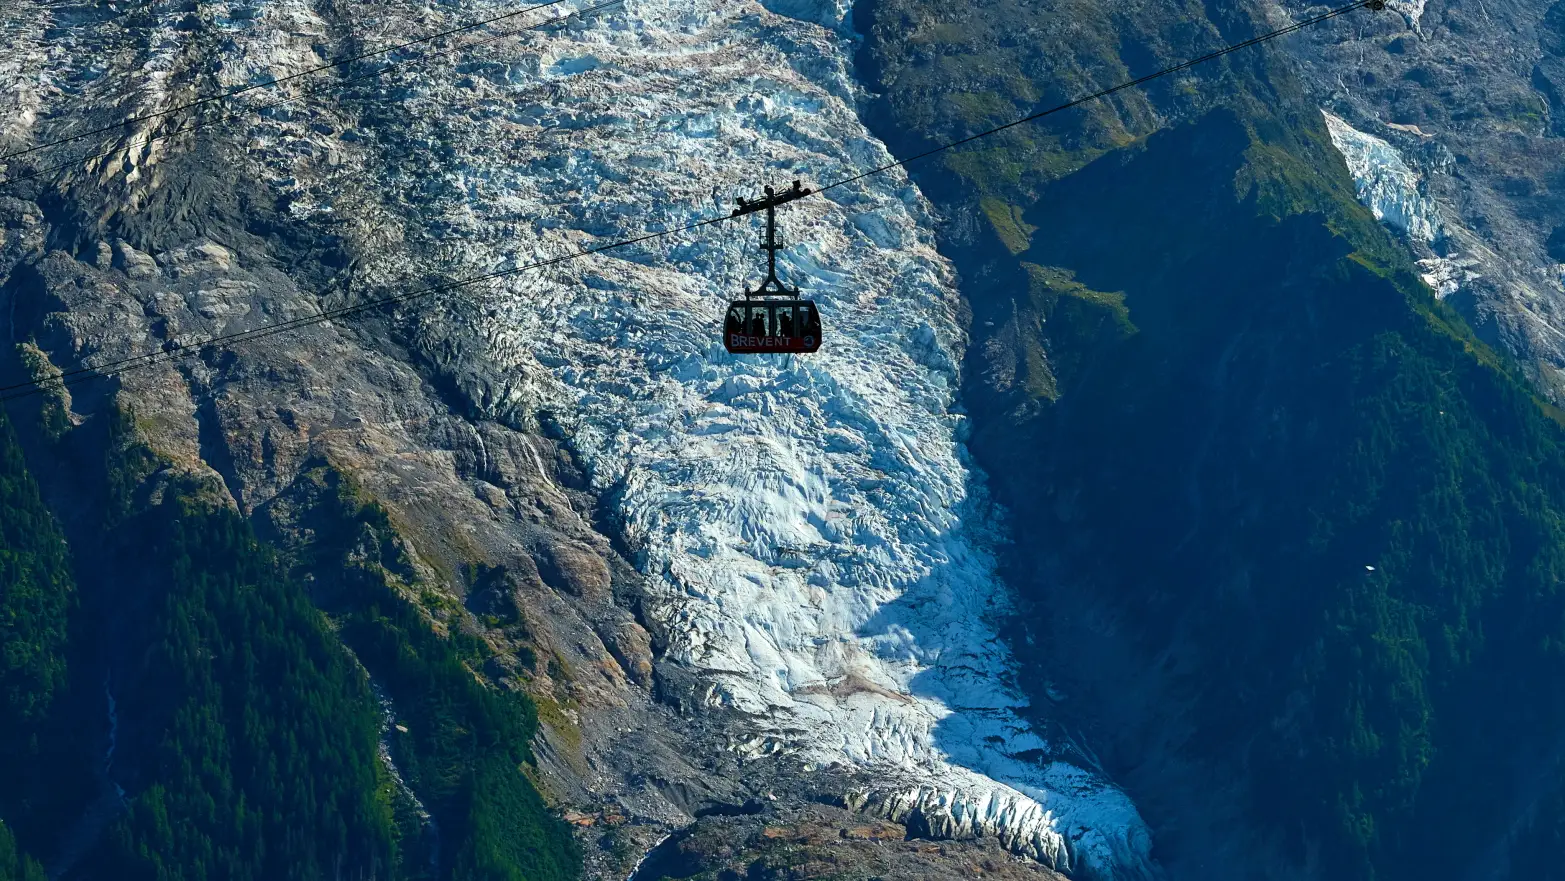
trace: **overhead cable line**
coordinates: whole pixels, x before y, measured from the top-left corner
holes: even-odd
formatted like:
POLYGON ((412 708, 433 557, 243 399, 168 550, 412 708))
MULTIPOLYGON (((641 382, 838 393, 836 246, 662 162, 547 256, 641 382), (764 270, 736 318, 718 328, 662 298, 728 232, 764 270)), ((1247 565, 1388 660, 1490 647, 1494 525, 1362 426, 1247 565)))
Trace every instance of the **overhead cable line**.
MULTIPOLYGON (((724 214, 705 218, 676 227, 578 250, 520 266, 488 272, 402 294, 380 298, 246 331, 210 337, 200 342, 97 365, 82 367, 53 377, 0 388, 0 403, 59 389, 80 383, 253 341, 393 305, 409 303, 492 280, 558 265, 569 261, 707 227, 732 219, 737 214, 724 214)), ((1385 0, 1358 0, 1349 4, 1207 54, 914 155, 817 187, 809 195, 816 195, 1021 125, 1199 65, 1239 50, 1273 40, 1361 8, 1385 9, 1385 0)))
POLYGON ((724 215, 698 221, 679 227, 579 250, 514 268, 494 271, 402 294, 380 298, 254 329, 210 338, 203 341, 94 366, 79 368, 48 379, 21 383, 0 389, 11 393, 0 397, 1 403, 112 375, 152 366, 260 339, 395 304, 410 302, 495 279, 555 265, 601 252, 697 229, 727 220, 730 216, 724 215))
MULTIPOLYGON (((0 179, 0 187, 38 178, 94 160, 119 154, 125 151, 158 143, 180 134, 208 127, 339 89, 348 84, 376 77, 396 68, 422 64, 444 55, 456 54, 528 32, 542 30, 603 9, 622 4, 626 0, 607 0, 596 5, 575 10, 545 22, 498 33, 486 38, 403 61, 392 62, 376 69, 342 79, 321 81, 317 87, 299 94, 281 98, 256 107, 235 109, 213 119, 192 121, 188 124, 139 141, 114 147, 100 152, 85 154, 64 162, 36 169, 25 174, 0 179)), ((549 3, 531 7, 528 11, 555 4, 549 3)))
POLYGON ((856 175, 816 188, 818 193, 852 183, 864 178, 932 156, 951 149, 1001 132, 1120 92, 1225 56, 1234 52, 1282 37, 1362 8, 1380 10, 1385 8, 1386 0, 1358 0, 1352 3, 1300 21, 1293 24, 1223 48, 1207 54, 1053 107, 976 134, 953 141, 908 157, 881 165, 856 175))
POLYGON ((396 51, 475 29, 546 7, 558 5, 566 0, 547 0, 538 4, 433 33, 400 43, 363 52, 281 77, 246 85, 222 92, 202 96, 174 107, 125 119, 120 122, 39 144, 0 156, 0 161, 7 161, 36 152, 130 126, 134 124, 167 116, 210 103, 223 101, 251 91, 271 87, 378 55, 396 51))

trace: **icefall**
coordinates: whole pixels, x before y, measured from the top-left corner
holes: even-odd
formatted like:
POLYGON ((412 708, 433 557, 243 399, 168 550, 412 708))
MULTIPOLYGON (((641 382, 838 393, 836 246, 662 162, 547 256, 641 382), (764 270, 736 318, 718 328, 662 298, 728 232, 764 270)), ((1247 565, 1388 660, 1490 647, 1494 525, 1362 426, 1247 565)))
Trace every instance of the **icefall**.
MULTIPOLYGON (((1152 875, 1149 834, 1131 802, 1067 742, 1046 740, 1023 720, 1026 702, 1011 681, 1012 661, 992 622, 1008 610, 990 551, 996 524, 961 442, 954 398, 964 337, 950 268, 934 249, 927 206, 905 176, 894 171, 786 207, 780 272, 820 304, 828 342, 814 357, 728 356, 718 337, 723 306, 760 264, 753 223, 724 223, 505 277, 468 294, 478 305, 448 300, 415 316, 431 333, 459 339, 498 407, 562 418, 597 490, 612 501, 656 599, 649 611, 669 633, 667 660, 693 668, 709 685, 707 703, 749 719, 731 746, 740 756, 776 756, 801 768, 850 768, 865 784, 859 804, 949 836, 990 835, 1049 864, 1118 879, 1152 875)), ((840 180, 891 158, 858 120, 845 4, 772 0, 765 6, 709 0, 630 0, 622 8, 473 50, 468 62, 508 73, 474 78, 434 65, 385 83, 399 128, 372 147, 355 145, 332 170, 278 150, 271 176, 306 181, 300 201, 324 204, 355 166, 368 170, 404 237, 384 260, 460 277, 533 262, 709 217, 764 184, 840 180)))
POLYGON ((1412 239, 1427 243, 1436 241, 1441 231, 1441 220, 1436 205, 1421 189, 1422 177, 1408 166, 1399 152, 1385 140, 1355 129, 1342 119, 1323 111, 1331 139, 1344 158, 1356 185, 1359 200, 1369 208, 1376 218, 1412 239))

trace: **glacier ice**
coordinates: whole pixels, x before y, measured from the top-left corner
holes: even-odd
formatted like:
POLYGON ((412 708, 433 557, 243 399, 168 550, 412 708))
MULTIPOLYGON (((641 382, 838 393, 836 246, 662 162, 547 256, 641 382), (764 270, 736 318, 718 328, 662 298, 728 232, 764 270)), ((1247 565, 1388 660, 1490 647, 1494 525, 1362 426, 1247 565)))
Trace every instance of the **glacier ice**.
MULTIPOLYGON (((1323 112, 1332 141, 1345 160, 1356 187, 1358 199, 1381 221, 1410 240, 1418 250, 1431 255, 1417 260, 1421 278, 1441 300, 1484 277, 1485 256, 1494 258, 1493 252, 1459 223, 1446 223, 1434 199, 1425 194, 1422 176, 1408 166, 1396 148, 1381 139, 1357 130, 1329 112, 1323 112)), ((1391 127, 1425 138, 1431 137, 1414 125, 1387 124, 1391 127)))
POLYGON ((1322 111, 1333 143, 1344 158, 1355 183, 1359 200, 1369 208, 1377 219, 1413 239, 1428 243, 1437 240, 1441 231, 1441 222, 1435 202, 1420 191, 1420 175, 1407 166, 1400 153, 1384 140, 1357 130, 1331 113, 1322 111))
MULTIPOLYGON (((928 206, 903 174, 893 171, 787 206, 780 219, 789 243, 779 270, 819 303, 828 341, 815 357, 729 356, 718 335, 725 301, 759 265, 754 222, 730 222, 508 276, 404 313, 466 372, 480 404, 497 414, 550 412, 565 423, 599 493, 613 507, 655 597, 647 611, 668 629, 668 661, 690 667, 708 683, 707 702, 744 722, 729 748, 744 757, 778 756, 802 769, 844 770, 863 784, 843 798, 942 836, 989 835, 1054 866, 1112 879, 1154 876, 1148 831, 1133 805, 1065 738, 1046 738, 1032 722, 995 621, 1008 610, 992 552, 999 525, 960 440, 963 420, 955 401, 964 336, 951 269, 933 247, 928 206)), ((358 87, 336 105, 300 104, 238 122, 248 161, 286 197, 295 218, 322 218, 381 252, 358 269, 360 283, 390 285, 421 273, 454 278, 516 267, 725 212, 734 195, 803 178, 808 185, 849 176, 891 158, 859 120, 845 1, 629 0, 621 7, 467 50, 460 65, 410 66, 358 87)), ((314 65, 324 25, 303 0, 210 4, 233 38, 214 62, 224 86, 240 85, 314 65)), ((414 15, 386 3, 362 21, 368 43, 388 43, 432 29, 431 15, 469 21, 502 8, 490 3, 431 3, 414 15)), ((166 103, 151 70, 146 104, 166 103)), ((253 93, 235 99, 239 107, 275 99, 253 93)))
POLYGON ((1442 299, 1458 291, 1462 284, 1471 282, 1483 276, 1471 268, 1480 264, 1478 260, 1471 258, 1451 258, 1438 256, 1418 260, 1417 265, 1424 271, 1420 273, 1422 279, 1435 293, 1437 297, 1442 299))
MULTIPOLYGON (((926 207, 903 175, 889 175, 785 208, 782 273, 819 302, 829 342, 817 357, 773 359, 725 354, 717 333, 724 301, 756 266, 755 226, 740 223, 561 264, 544 273, 507 278, 488 300, 497 308, 476 325, 489 363, 529 378, 515 390, 518 402, 575 415, 572 433, 598 490, 612 499, 659 600, 652 612, 671 632, 669 657, 704 674, 710 704, 742 713, 750 730, 731 747, 747 757, 782 754, 814 766, 848 766, 879 782, 859 797, 889 817, 922 821, 931 835, 988 835, 1052 865, 1132 878, 1148 871, 1149 835, 1129 800, 1063 745, 1047 743, 1021 717, 1026 703, 1009 681, 1010 660, 991 623, 1005 602, 988 545, 995 539, 981 484, 956 438, 955 388, 963 339, 950 269, 932 247, 926 207)), ((540 72, 555 99, 528 105, 525 122, 502 112, 448 122, 457 156, 440 219, 463 236, 458 257, 472 270, 551 257, 617 237, 690 223, 761 183, 834 180, 890 158, 856 118, 847 36, 828 27, 843 17, 834 7, 795 19, 707 0, 645 0, 539 41, 540 72)), ((429 86, 427 100, 440 101, 454 85, 429 86)), ((483 97, 503 102, 509 85, 483 97)))
POLYGON ((1422 36, 1421 22, 1426 6, 1427 0, 1389 0, 1388 5, 1392 9, 1404 16, 1408 23, 1408 27, 1422 36))

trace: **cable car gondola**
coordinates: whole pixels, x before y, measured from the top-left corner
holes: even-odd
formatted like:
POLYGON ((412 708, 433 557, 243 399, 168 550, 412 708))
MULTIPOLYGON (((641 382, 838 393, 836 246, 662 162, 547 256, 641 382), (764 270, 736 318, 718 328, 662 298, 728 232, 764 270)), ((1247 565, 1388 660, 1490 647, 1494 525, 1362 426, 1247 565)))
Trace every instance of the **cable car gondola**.
POLYGON ((821 337, 821 322, 814 303, 808 300, 792 299, 747 299, 731 302, 725 324, 725 346, 730 353, 808 353, 818 350, 821 337))
POLYGON ((800 298, 799 288, 785 286, 776 275, 776 253, 781 247, 776 235, 775 210, 777 206, 809 194, 811 190, 802 188, 799 181, 794 181, 791 189, 779 195, 769 186, 765 188, 766 198, 751 202, 740 198, 732 216, 739 216, 764 210, 768 213, 765 237, 760 247, 768 252, 768 276, 755 291, 745 287, 743 299, 730 302, 724 326, 724 345, 729 353, 808 353, 818 350, 822 337, 822 326, 818 309, 813 301, 800 298))

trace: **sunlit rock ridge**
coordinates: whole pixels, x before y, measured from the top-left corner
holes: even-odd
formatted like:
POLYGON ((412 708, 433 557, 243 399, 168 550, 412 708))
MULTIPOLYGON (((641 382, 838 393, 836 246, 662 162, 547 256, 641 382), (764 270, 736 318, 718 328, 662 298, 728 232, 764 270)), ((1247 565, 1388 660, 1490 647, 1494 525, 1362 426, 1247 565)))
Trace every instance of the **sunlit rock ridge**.
MULTIPOLYGON (((995 623, 1007 605, 989 548, 1002 534, 964 449, 955 391, 964 337, 950 269, 933 248, 927 205, 899 170, 860 181, 786 207, 781 273, 820 303, 828 340, 819 355, 797 358, 734 357, 723 352, 717 332, 726 300, 759 265, 754 222, 729 222, 512 275, 406 311, 419 345, 476 408, 499 417, 561 424, 655 593, 648 614, 668 630, 668 659, 698 674, 708 711, 735 719, 727 750, 791 764, 804 786, 817 771, 856 780, 841 799, 900 820, 916 817, 935 836, 995 835, 1013 849, 1055 867, 1109 879, 1151 876, 1149 835, 1131 803, 1065 738, 1046 737, 1029 722, 995 623)), ((735 195, 800 179, 814 187, 889 161, 858 119, 846 6, 788 1, 775 9, 724 0, 631 0, 554 26, 464 49, 461 64, 413 65, 356 88, 367 102, 309 103, 244 121, 254 173, 290 195, 292 212, 376 245, 358 278, 390 286, 422 272, 434 280, 496 272, 727 213, 735 195)), ((315 64, 310 48, 322 36, 306 3, 247 3, 229 19, 234 38, 222 70, 233 86, 315 64)), ((377 44, 431 29, 437 22, 369 13, 362 24, 377 44)), ((441 21, 477 18, 497 7, 444 8, 441 21)), ((509 27, 568 13, 564 4, 509 27)))
MULTIPOLYGON (((1565 108, 1559 83, 1565 82, 1565 7, 1557 2, 1498 0, 1477 4, 1438 4, 1393 0, 1382 15, 1337 19, 1276 43, 1277 50, 1291 56, 1321 107, 1362 135, 1343 150, 1363 192, 1370 166, 1354 164, 1354 153, 1381 166, 1370 189, 1383 210, 1401 181, 1416 184, 1416 197, 1406 207, 1437 210, 1440 235, 1431 243, 1424 228, 1401 229, 1395 211, 1380 216, 1405 236, 1438 292, 1452 302, 1485 341, 1509 352, 1528 370, 1545 396, 1562 395, 1564 274, 1565 210, 1555 182, 1565 151, 1565 108)), ((1281 4, 1294 20, 1307 15, 1309 4, 1281 4)), ((1333 124, 1333 137, 1342 149, 1346 130, 1333 124)))

